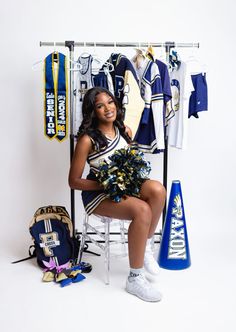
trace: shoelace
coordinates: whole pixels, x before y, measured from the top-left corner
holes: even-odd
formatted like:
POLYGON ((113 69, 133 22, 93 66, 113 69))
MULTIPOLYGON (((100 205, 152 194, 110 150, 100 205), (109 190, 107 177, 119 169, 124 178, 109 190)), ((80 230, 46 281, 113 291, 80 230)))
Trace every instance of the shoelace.
POLYGON ((152 252, 147 252, 146 250, 144 258, 145 262, 149 261, 152 260, 150 261, 155 261, 155 259, 152 252))
POLYGON ((144 285, 146 290, 151 288, 151 285, 150 284, 142 274, 141 274, 135 278, 139 278, 136 280, 136 284, 138 288, 140 286, 142 285, 143 287, 144 285))

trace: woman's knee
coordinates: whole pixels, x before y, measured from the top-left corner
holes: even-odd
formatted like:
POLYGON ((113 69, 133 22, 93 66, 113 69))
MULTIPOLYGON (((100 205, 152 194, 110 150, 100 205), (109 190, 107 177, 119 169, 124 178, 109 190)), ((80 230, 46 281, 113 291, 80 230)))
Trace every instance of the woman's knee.
POLYGON ((161 200, 165 200, 166 198, 166 190, 164 186, 159 182, 154 180, 153 180, 149 183, 148 194, 149 198, 152 199, 152 198, 161 200))
POLYGON ((152 218, 152 211, 148 203, 144 202, 146 201, 139 200, 135 205, 133 211, 133 219, 139 220, 144 224, 148 226, 150 225, 152 218))
POLYGON ((166 190, 165 188, 161 183, 157 182, 155 186, 155 189, 154 190, 156 195, 161 198, 165 199, 166 197, 166 190))

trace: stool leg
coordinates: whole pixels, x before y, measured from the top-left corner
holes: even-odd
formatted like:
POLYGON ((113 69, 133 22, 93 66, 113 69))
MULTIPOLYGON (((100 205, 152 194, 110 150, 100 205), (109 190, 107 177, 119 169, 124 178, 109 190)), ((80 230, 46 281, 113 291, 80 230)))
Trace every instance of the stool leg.
POLYGON ((121 239, 122 249, 124 256, 126 253, 126 248, 125 244, 126 244, 125 234, 124 221, 122 220, 120 220, 120 233, 121 239))
POLYGON ((85 214, 83 222, 83 227, 81 236, 81 240, 80 245, 78 258, 77 263, 80 263, 82 258, 85 242, 85 237, 87 233, 87 225, 89 217, 87 214, 85 214))
POLYGON ((104 222, 105 234, 105 248, 104 257, 105 269, 106 277, 105 282, 108 286, 109 285, 109 281, 110 263, 110 221, 106 220, 105 224, 104 222))

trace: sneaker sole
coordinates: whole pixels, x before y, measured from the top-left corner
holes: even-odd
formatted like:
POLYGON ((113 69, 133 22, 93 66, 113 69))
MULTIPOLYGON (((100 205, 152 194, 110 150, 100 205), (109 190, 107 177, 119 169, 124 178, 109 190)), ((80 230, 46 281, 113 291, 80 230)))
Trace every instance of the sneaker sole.
POLYGON ((143 300, 143 301, 150 302, 157 302, 161 301, 162 297, 159 299, 153 299, 153 300, 145 298, 136 294, 131 291, 130 291, 127 289, 125 289, 128 293, 133 295, 143 300))
POLYGON ((153 283, 158 283, 159 279, 159 275, 154 275, 149 273, 149 272, 146 271, 144 272, 146 279, 149 279, 147 280, 153 283))

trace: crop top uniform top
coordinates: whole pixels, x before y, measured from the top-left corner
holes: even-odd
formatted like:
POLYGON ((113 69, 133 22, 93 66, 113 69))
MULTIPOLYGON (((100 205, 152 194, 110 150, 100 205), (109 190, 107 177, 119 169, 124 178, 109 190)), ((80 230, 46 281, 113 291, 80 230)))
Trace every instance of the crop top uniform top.
MULTIPOLYGON (((111 139, 107 137, 108 146, 104 149, 94 151, 88 155, 87 161, 90 166, 90 171, 86 179, 95 180, 96 182, 96 175, 94 175, 98 172, 99 166, 99 162, 104 159, 108 160, 108 157, 112 155, 116 150, 126 147, 128 144, 124 138, 120 134, 119 129, 115 126, 115 138, 111 139)), ((102 190, 92 191, 82 191, 82 199, 85 210, 88 215, 92 214, 94 210, 104 199, 108 198, 108 195, 102 190)), ((94 142, 91 137, 92 142, 94 142)))

